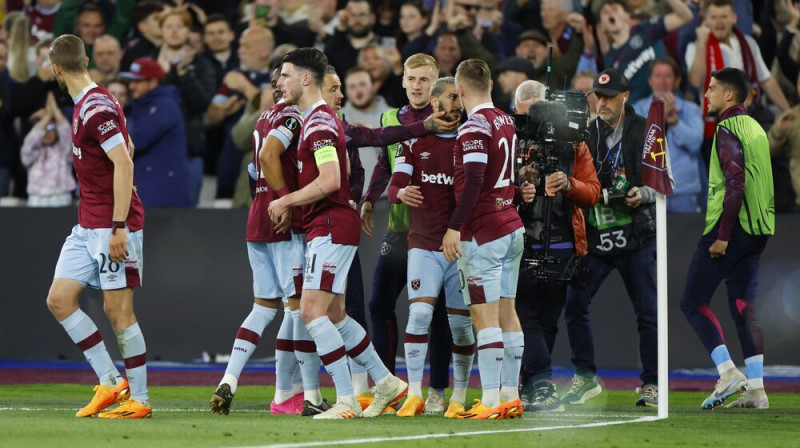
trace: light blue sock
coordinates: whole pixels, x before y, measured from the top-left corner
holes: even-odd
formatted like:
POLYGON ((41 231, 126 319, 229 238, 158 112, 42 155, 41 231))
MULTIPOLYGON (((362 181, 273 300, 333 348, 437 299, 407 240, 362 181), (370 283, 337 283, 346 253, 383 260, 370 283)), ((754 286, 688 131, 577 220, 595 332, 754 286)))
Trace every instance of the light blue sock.
POLYGON ((119 349, 124 359, 126 374, 129 384, 131 398, 143 404, 148 404, 149 398, 147 386, 146 349, 145 341, 138 323, 134 323, 133 325, 116 333, 119 349))
POLYGON ((391 374, 383 363, 374 348, 365 330, 353 319, 347 315, 343 320, 336 324, 335 328, 338 332, 341 338, 349 356, 357 363, 364 367, 375 383, 377 383, 391 374))
POLYGON ((353 391, 344 343, 340 334, 327 316, 322 316, 310 322, 305 325, 314 341, 321 360, 326 369, 333 379, 334 383, 339 399, 353 395, 353 391))
POLYGON ((320 383, 319 379, 321 363, 316 346, 311 336, 302 321, 299 310, 293 310, 291 313, 293 324, 293 346, 303 384, 304 398, 313 404, 318 405, 322 403, 322 398, 320 390, 320 383))
POLYGON ((519 378, 524 347, 524 336, 522 331, 517 332, 511 332, 503 333, 504 357, 502 368, 502 375, 501 400, 506 401, 510 401, 519 398, 518 394, 519 378))
POLYGON ((290 396, 293 389, 294 379, 294 374, 297 367, 297 360, 293 346, 293 322, 291 312, 288 307, 284 307, 283 318, 279 329, 275 343, 276 396, 281 395, 281 400, 277 400, 279 403, 284 401, 287 394, 290 396))
POLYGON ((763 367, 764 359, 763 353, 762 355, 756 355, 745 359, 747 382, 748 389, 756 389, 764 387, 763 383, 764 369, 763 367))
POLYGON ((501 374, 504 357, 504 351, 502 333, 501 327, 490 327, 479 331, 477 334, 477 342, 478 362, 483 393, 482 398, 482 403, 489 408, 495 408, 499 403, 499 390, 501 382, 501 374))
POLYGON ((711 353, 711 357, 717 368, 719 373, 720 374, 735 367, 735 365, 732 361, 726 345, 718 345, 711 353))

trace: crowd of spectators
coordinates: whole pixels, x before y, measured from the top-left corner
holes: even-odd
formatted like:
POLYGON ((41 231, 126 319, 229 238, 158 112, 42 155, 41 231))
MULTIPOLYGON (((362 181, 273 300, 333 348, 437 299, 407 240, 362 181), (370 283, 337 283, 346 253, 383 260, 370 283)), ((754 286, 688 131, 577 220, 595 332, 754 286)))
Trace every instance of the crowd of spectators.
MULTIPOLYGON (((205 180, 214 179, 214 198, 240 206, 247 206, 246 165, 252 151, 246 125, 272 102, 271 74, 280 58, 293 48, 313 46, 324 51, 342 79, 345 98, 341 111, 351 123, 377 127, 381 112, 404 105, 403 62, 414 53, 432 54, 440 64, 440 76, 451 76, 460 61, 470 58, 484 59, 493 70, 495 104, 513 114, 516 96, 541 93, 525 81, 534 80, 556 89, 589 90, 595 73, 612 66, 621 70, 631 82, 630 102, 638 114, 645 115, 653 98, 665 99, 676 196, 670 203, 671 212, 702 212, 714 121, 707 113, 702 97, 712 71, 727 66, 742 68, 751 79, 750 112, 769 133, 778 212, 793 212, 800 207, 800 65, 800 12, 793 0, 254 0, 232 1, 194 0, 5 0, 0 29, 0 197, 27 198, 30 205, 67 205, 77 197, 69 157, 71 146, 67 129, 73 101, 56 86, 47 54, 50 41, 59 34, 74 33, 85 42, 93 81, 108 87, 125 108, 135 149, 136 177, 145 206, 197 207, 205 180)), ((369 177, 379 150, 363 147, 360 154, 369 177)))

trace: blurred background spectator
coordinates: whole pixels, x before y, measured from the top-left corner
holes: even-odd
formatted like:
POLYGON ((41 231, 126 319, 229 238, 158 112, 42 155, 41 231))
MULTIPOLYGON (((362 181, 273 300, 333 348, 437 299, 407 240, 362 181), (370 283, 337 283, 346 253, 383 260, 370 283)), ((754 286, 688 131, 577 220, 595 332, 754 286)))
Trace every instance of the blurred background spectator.
MULTIPOLYGON (((591 116, 596 116, 595 95, 589 94, 594 74, 611 66, 623 69, 631 83, 629 103, 644 115, 653 96, 666 99, 677 196, 670 201, 670 211, 703 208, 705 191, 695 192, 708 167, 693 164, 696 125, 685 129, 698 107, 703 112, 702 98, 710 71, 726 65, 744 69, 750 76, 753 88, 747 102, 748 111, 770 134, 778 211, 794 211, 800 175, 791 126, 798 125, 798 62, 800 55, 800 10, 792 0, 302 0, 246 0, 231 2, 208 0, 33 0, 4 2, 6 13, 0 26, 0 196, 27 197, 27 169, 21 162, 21 143, 47 110, 49 91, 62 115, 70 116, 72 100, 56 87, 47 56, 47 43, 55 36, 73 32, 85 41, 92 79, 108 87, 128 111, 134 101, 120 72, 129 72, 132 61, 145 56, 158 62, 164 74, 162 86, 172 85, 179 101, 161 93, 177 106, 189 167, 189 205, 230 206, 245 158, 233 134, 234 125, 240 130, 271 100, 260 95, 271 88, 270 64, 291 48, 313 46, 323 51, 343 78, 344 109, 348 121, 376 127, 373 117, 387 107, 401 107, 408 102, 402 86, 403 62, 414 53, 432 54, 440 65, 440 76, 452 76, 461 60, 481 58, 492 66, 495 103, 508 111, 516 110, 515 93, 532 93, 528 79, 548 83, 547 58, 552 48, 549 90, 568 88, 586 93, 591 116), (677 69, 666 63, 650 64, 669 55, 677 62, 677 69), (697 203, 675 208, 693 195, 697 203)), ((374 163, 367 150, 361 150, 365 170, 372 171, 374 163)), ((711 141, 706 137, 700 154, 705 161, 711 141)))
POLYGON ((180 102, 180 94, 175 86, 162 84, 165 74, 159 63, 151 58, 139 58, 132 63, 129 72, 121 73, 122 77, 130 80, 131 102, 129 110, 126 116, 130 136, 135 146, 134 161, 138 195, 145 206, 181 207, 193 207, 188 158, 186 150, 186 136, 180 102))
POLYGON ((35 207, 63 207, 71 204, 76 186, 76 182, 72 172, 72 146, 70 122, 66 119, 58 107, 54 96, 51 91, 47 96, 44 113, 25 138, 21 150, 21 157, 22 163, 28 170, 28 206, 35 207))

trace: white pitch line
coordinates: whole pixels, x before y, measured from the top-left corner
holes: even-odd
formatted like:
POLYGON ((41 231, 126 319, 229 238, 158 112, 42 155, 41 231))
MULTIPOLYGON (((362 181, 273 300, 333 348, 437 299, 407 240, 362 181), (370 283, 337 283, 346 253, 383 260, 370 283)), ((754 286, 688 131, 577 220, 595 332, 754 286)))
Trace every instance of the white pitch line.
POLYGON ((343 445, 353 445, 371 443, 377 443, 403 441, 418 440, 434 438, 446 438, 497 434, 502 433, 504 434, 522 432, 533 432, 554 430, 561 429, 573 429, 599 427, 643 422, 656 421, 662 419, 656 416, 639 417, 633 420, 587 423, 583 424, 511 429, 475 431, 455 433, 438 433, 410 436, 386 437, 325 441, 321 441, 281 444, 276 444, 241 447, 237 448, 302 448, 322 446, 343 445))

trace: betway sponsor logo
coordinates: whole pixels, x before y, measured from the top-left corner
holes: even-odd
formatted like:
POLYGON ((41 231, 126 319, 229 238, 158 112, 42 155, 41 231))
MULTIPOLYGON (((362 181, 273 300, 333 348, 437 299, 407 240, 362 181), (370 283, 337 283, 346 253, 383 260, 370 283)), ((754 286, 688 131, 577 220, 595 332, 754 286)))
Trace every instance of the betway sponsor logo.
POLYGON ((632 79, 638 72, 638 71, 648 63, 656 58, 656 55, 653 47, 649 47, 640 53, 635 60, 629 63, 625 69, 624 74, 628 79, 632 79))
POLYGON ((453 176, 450 176, 443 173, 428 174, 423 171, 421 177, 422 183, 427 183, 443 185, 453 185, 453 176))

